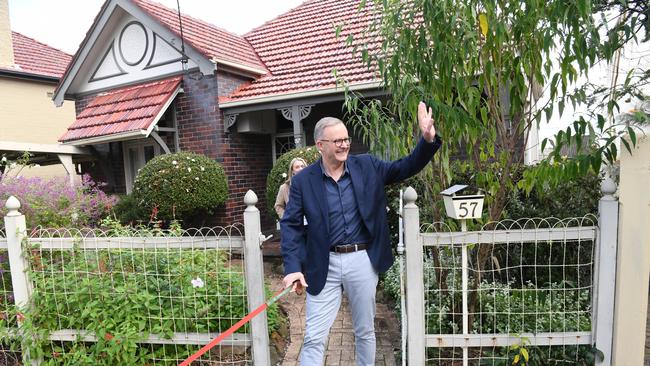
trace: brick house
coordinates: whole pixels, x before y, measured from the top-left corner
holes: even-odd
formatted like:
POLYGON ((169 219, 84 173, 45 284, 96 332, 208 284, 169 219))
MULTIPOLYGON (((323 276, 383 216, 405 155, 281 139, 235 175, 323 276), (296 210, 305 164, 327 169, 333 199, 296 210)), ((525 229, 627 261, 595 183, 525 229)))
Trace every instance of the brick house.
MULTIPOLYGON (((80 170, 108 183, 112 192, 129 193, 138 169, 156 155, 176 151, 190 151, 204 154, 223 164, 229 180, 230 198, 217 215, 215 223, 222 225, 239 221, 243 208, 243 195, 252 188, 261 200, 259 207, 264 207, 266 177, 277 157, 293 147, 313 144, 312 132, 315 124, 323 115, 341 116, 343 93, 336 83, 333 68, 356 90, 367 95, 380 95, 379 81, 345 44, 346 34, 336 38, 335 25, 346 24, 346 29, 360 33, 371 18, 370 14, 358 14, 359 0, 310 0, 242 36, 188 16, 179 16, 175 10, 147 0, 106 0, 64 74, 53 96, 54 103, 61 106, 66 99, 76 101, 76 119, 58 140, 65 145, 90 148, 96 158, 92 163, 80 163, 80 170)), ((263 227, 272 227, 273 219, 263 210, 263 227)))

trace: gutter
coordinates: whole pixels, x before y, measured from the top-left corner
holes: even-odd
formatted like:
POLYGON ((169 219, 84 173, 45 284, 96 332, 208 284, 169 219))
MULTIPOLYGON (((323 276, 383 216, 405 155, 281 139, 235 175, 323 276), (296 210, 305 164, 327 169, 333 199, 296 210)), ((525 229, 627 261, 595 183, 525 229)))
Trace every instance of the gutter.
MULTIPOLYGON (((270 96, 265 96, 236 101, 219 103, 219 108, 224 109, 255 104, 297 99, 324 95, 335 94, 343 92, 345 88, 339 86, 331 88, 314 90, 270 96)), ((380 88, 384 82, 370 82, 368 83, 356 84, 349 87, 349 90, 353 91, 380 88)))
POLYGON ((105 143, 119 140, 123 140, 131 138, 147 138, 147 130, 138 130, 136 131, 131 131, 114 134, 107 135, 88 138, 76 140, 72 140, 61 143, 64 145, 68 145, 77 146, 89 145, 101 143, 105 143))
POLYGON ((60 79, 59 77, 49 76, 21 71, 15 71, 7 69, 0 68, 0 76, 4 76, 12 78, 21 79, 25 79, 37 81, 41 81, 48 82, 56 84, 58 83, 60 79))

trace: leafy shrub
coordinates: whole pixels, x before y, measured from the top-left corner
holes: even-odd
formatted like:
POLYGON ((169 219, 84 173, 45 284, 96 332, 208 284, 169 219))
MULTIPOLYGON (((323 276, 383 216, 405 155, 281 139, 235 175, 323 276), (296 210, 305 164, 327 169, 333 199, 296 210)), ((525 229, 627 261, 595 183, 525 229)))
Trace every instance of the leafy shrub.
MULTIPOLYGON (((56 178, 48 180, 41 178, 5 177, 0 185, 0 218, 6 214, 4 202, 12 195, 18 198, 21 203, 20 212, 26 216, 27 228, 33 228, 38 226, 50 228, 73 228, 94 227, 98 226, 100 220, 108 214, 117 200, 114 196, 108 196, 100 189, 102 185, 94 182, 87 176, 83 176, 81 184, 71 187, 68 180, 63 178, 56 178)), ((4 227, 4 221, 0 219, 0 227, 4 227)))
POLYGON ((150 214, 145 208, 141 206, 132 193, 128 195, 121 195, 113 208, 113 214, 116 220, 123 224, 134 226, 147 220, 150 214))
POLYGON ((505 211, 505 216, 511 219, 541 217, 554 217, 561 218, 580 217, 590 214, 597 215, 598 209, 598 202, 601 196, 600 185, 602 178, 594 174, 589 174, 567 182, 557 187, 541 186, 534 190, 527 196, 521 192, 512 192, 505 211))
POLYGON ((267 207, 272 217, 276 217, 277 215, 274 209, 275 200, 280 187, 287 179, 287 175, 289 168, 289 164, 291 160, 298 157, 304 159, 309 165, 315 162, 320 158, 320 154, 315 146, 310 146, 291 150, 279 157, 267 177, 266 191, 267 207))
POLYGON ((134 182, 133 198, 150 212, 156 207, 159 218, 164 219, 182 218, 201 212, 211 213, 226 201, 228 193, 228 185, 225 173, 220 164, 206 156, 187 152, 161 155, 148 162, 139 172, 134 182))

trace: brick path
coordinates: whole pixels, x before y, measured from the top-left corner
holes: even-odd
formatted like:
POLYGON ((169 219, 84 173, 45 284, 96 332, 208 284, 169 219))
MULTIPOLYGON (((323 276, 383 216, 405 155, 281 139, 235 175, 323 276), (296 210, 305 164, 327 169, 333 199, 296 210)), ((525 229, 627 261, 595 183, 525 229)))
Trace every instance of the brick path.
MULTIPOLYGON (((325 366, 355 366, 354 337, 351 316, 347 301, 344 297, 339 313, 331 329, 326 354, 325 366)), ((378 302, 375 323, 377 346, 376 365, 396 366, 396 351, 401 347, 401 337, 398 321, 394 313, 387 305, 378 302)), ((281 306, 287 314, 290 322, 290 340, 281 366, 299 366, 299 355, 303 340, 305 313, 305 295, 298 296, 294 293, 290 293, 279 301, 281 306)), ((266 274, 272 288, 281 288, 281 275, 276 273, 272 274, 266 274)), ((270 263, 265 266, 270 267, 270 263)))

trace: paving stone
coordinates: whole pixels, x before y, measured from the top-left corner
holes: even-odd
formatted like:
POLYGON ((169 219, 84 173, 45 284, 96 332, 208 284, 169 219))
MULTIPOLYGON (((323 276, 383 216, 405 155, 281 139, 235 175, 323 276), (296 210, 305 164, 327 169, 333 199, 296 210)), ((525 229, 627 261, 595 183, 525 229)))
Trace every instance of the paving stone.
MULTIPOLYGON (((339 312, 330 332, 327 348, 325 352, 326 360, 325 365, 355 366, 355 347, 351 313, 348 306, 348 301, 344 297, 339 312)), ((401 343, 401 337, 398 320, 392 310, 385 304, 377 303, 375 325, 376 330, 377 346, 376 365, 396 366, 394 350, 399 348, 401 343)), ((291 293, 279 300, 280 305, 287 314, 289 319, 290 340, 281 366, 299 366, 299 355, 302 344, 304 332, 305 306, 306 296, 291 293)), ((266 273, 272 288, 281 288, 281 275, 266 273)))

